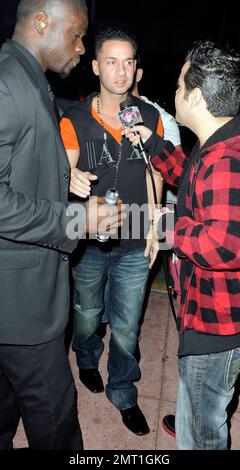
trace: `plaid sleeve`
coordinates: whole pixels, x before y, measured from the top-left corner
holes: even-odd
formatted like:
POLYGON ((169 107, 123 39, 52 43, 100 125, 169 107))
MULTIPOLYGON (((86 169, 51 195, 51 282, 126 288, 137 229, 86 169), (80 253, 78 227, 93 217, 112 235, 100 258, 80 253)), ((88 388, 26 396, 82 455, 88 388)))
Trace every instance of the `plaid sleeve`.
POLYGON ((178 186, 179 182, 185 163, 187 159, 186 155, 178 148, 173 145, 170 141, 165 141, 158 137, 159 141, 155 138, 156 137, 153 133, 149 140, 149 145, 152 149, 150 153, 156 156, 152 156, 151 161, 155 169, 160 170, 163 177, 167 183, 174 186, 178 186))
POLYGON ((206 269, 215 270, 227 269, 229 270, 240 269, 240 159, 231 157, 224 157, 209 166, 205 171, 203 177, 197 178, 193 202, 195 219, 185 216, 178 219, 175 226, 174 247, 177 255, 186 257, 190 259, 196 264, 206 269))

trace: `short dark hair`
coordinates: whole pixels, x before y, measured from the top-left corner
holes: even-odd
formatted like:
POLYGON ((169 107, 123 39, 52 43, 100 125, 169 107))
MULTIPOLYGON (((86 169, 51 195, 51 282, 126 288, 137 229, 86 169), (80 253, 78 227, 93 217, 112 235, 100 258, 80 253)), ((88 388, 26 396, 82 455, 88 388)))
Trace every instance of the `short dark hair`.
POLYGON ((43 9, 47 8, 59 3, 79 6, 81 8, 87 13, 88 9, 87 10, 87 5, 85 0, 20 0, 19 4, 18 5, 16 17, 18 23, 19 22, 32 15, 36 12, 43 9))
POLYGON ((134 56, 136 56, 137 52, 137 41, 135 36, 133 32, 132 34, 128 29, 123 29, 120 27, 108 26, 103 29, 100 29, 96 32, 94 40, 94 50, 95 56, 96 58, 103 45, 106 41, 111 40, 115 40, 126 41, 131 43, 135 52, 134 56))
POLYGON ((212 115, 216 117, 235 116, 238 114, 240 106, 240 55, 235 51, 228 48, 224 48, 207 39, 203 41, 196 41, 188 52, 185 60, 190 62, 190 66, 187 71, 184 78, 186 92, 185 97, 196 87, 199 87, 207 104, 208 109, 212 115))

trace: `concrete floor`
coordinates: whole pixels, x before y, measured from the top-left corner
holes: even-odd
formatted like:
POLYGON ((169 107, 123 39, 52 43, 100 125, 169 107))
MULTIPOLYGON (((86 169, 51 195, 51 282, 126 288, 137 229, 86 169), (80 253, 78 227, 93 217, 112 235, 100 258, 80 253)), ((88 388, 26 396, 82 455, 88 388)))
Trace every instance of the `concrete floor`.
MULTIPOLYGON (((138 437, 132 433, 123 425, 119 411, 109 402, 104 393, 95 395, 90 392, 79 382, 77 369, 74 354, 70 350, 70 360, 77 387, 79 416, 83 435, 85 450, 175 450, 175 439, 167 434, 163 429, 161 424, 164 414, 175 412, 176 395, 178 378, 177 365, 177 358, 178 338, 166 293, 151 292, 148 302, 145 318, 142 328, 140 348, 141 352, 141 360, 140 364, 142 372, 141 381, 137 384, 139 392, 139 403, 148 421, 151 431, 149 435, 142 437, 138 437)), ((232 449, 240 451, 240 440, 239 436, 240 422, 240 406, 231 418, 232 449)), ((101 360, 100 371, 106 384, 106 366, 108 347, 109 331, 104 339, 105 349, 101 360)), ((20 424, 14 443, 15 447, 27 447, 23 426, 20 424)))

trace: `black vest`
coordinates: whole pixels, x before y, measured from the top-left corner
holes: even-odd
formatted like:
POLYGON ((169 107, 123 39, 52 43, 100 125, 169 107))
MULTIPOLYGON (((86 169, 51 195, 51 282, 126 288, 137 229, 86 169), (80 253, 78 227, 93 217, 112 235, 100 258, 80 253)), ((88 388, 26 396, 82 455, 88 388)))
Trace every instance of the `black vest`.
MULTIPOLYGON (((105 131, 107 138, 104 140, 104 130, 101 124, 92 117, 92 101, 96 93, 92 93, 82 102, 80 102, 65 111, 64 117, 70 119, 73 125, 78 141, 80 148, 80 155, 78 163, 78 168, 82 171, 89 171, 98 176, 97 183, 92 183, 92 195, 105 195, 106 190, 113 187, 117 189, 124 204, 137 204, 139 207, 147 203, 146 174, 146 166, 144 161, 139 153, 126 138, 123 138, 121 145, 115 140, 109 132, 105 131)), ((159 117, 158 111, 151 105, 138 98, 133 97, 133 102, 139 109, 145 125, 156 133, 159 117)), ((122 240, 120 244, 122 248, 129 250, 144 245, 144 240, 146 233, 142 226, 139 240, 122 240)))

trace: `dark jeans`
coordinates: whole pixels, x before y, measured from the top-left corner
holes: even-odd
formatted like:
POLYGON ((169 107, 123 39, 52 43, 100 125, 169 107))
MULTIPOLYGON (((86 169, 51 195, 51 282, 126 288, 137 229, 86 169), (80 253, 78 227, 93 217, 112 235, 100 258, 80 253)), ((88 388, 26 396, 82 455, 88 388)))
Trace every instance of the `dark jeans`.
POLYGON ((0 450, 11 449, 13 440, 21 416, 29 445, 30 449, 55 449, 78 450, 83 448, 81 432, 77 416, 76 391, 74 382, 64 344, 64 337, 62 336, 52 341, 41 345, 24 346, 0 345, 0 450))
POLYGON ((73 349, 76 353, 78 367, 84 369, 97 368, 104 346, 102 340, 96 333, 101 323, 105 282, 108 277, 109 289, 108 311, 111 333, 108 362, 108 383, 106 387, 106 394, 110 401, 119 409, 127 409, 137 404, 137 389, 133 382, 140 378, 140 368, 134 356, 139 330, 139 320, 141 316, 146 287, 149 271, 148 266, 149 260, 145 257, 143 248, 123 253, 101 251, 89 247, 83 253, 78 263, 73 269, 74 285, 74 330, 73 349))

